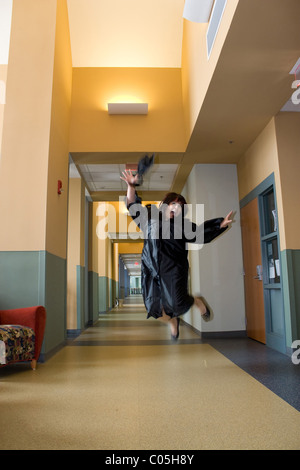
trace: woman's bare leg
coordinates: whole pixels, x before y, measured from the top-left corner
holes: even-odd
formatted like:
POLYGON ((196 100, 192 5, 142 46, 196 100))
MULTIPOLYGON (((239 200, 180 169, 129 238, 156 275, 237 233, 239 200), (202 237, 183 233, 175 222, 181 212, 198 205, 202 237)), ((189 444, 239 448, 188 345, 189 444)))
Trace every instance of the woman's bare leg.
POLYGON ((202 315, 206 313, 206 307, 204 303, 203 302, 200 297, 195 297, 194 300, 194 304, 199 310, 201 314, 202 315))
POLYGON ((205 321, 208 321, 210 318, 211 320, 211 314, 209 309, 207 306, 200 297, 195 297, 194 300, 194 304, 198 309, 199 310, 202 317, 205 321))
POLYGON ((161 321, 170 325, 171 333, 172 336, 176 336, 178 331, 178 322, 176 317, 171 317, 164 312, 164 309, 162 312, 162 317, 157 318, 161 321))

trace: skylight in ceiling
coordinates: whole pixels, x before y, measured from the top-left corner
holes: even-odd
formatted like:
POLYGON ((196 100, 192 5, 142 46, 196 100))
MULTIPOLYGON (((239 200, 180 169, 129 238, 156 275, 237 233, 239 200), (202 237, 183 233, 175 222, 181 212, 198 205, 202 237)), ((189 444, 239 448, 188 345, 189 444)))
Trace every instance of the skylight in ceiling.
POLYGON ((225 8, 227 1, 228 0, 215 0, 208 27, 207 32, 207 50, 208 58, 209 58, 216 38, 222 18, 225 8))

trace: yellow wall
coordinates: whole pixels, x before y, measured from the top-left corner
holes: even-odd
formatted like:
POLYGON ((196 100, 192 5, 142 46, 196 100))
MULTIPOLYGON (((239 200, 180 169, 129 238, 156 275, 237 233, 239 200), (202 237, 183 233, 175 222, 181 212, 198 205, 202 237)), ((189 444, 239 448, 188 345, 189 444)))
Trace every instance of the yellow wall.
POLYGON ((275 171, 278 183, 278 158, 274 118, 272 119, 263 131, 240 159, 237 166, 238 170, 239 198, 242 199, 259 184, 274 171, 275 171))
POLYGON ((98 219, 96 215, 98 204, 96 203, 89 203, 89 241, 88 245, 89 247, 89 251, 88 270, 95 273, 98 273, 98 246, 97 227, 98 219))
POLYGON ((67 271, 67 329, 75 329, 78 327, 77 322, 77 290, 78 286, 77 271, 77 266, 84 266, 84 231, 85 209, 84 200, 85 202, 85 189, 82 180, 79 178, 72 178, 69 183, 68 226, 68 248, 67 271))
POLYGON ((273 117, 269 123, 246 152, 240 159, 237 166, 238 172, 239 196, 240 200, 242 199, 255 188, 271 174, 274 172, 278 213, 278 221, 280 237, 281 249, 285 246, 285 237, 283 215, 282 207, 281 186, 278 161, 278 153, 276 136, 275 121, 273 117))
POLYGON ((70 114, 72 82, 72 63, 68 16, 67 1, 57 1, 56 32, 54 59, 53 86, 51 110, 51 121, 49 151, 47 206, 46 250, 63 258, 66 258, 67 216, 67 208, 69 153, 69 136, 70 114), (58 196, 57 191, 58 180, 62 181, 64 190, 62 195, 58 196))
MULTIPOLYGON (((97 203, 96 215, 97 217, 96 228, 99 238, 103 238, 109 235, 112 239, 114 234, 120 233, 123 234, 129 234, 129 239, 131 236, 131 243, 136 233, 141 233, 140 229, 137 226, 130 216, 123 202, 120 203, 116 201, 110 201, 108 202, 101 202, 97 203)), ((148 201, 143 204, 158 204, 152 201, 148 201)))
POLYGON ((103 68, 83 67, 73 67, 72 114, 70 140, 70 152, 96 152, 133 151, 137 152, 154 151, 181 152, 185 150, 213 74, 239 0, 231 0, 226 6, 210 58, 207 58, 206 38, 207 24, 199 24, 184 20, 182 52, 182 68, 153 68, 107 67, 103 68), (147 102, 149 106, 149 114, 145 116, 109 116, 106 104, 111 101, 134 101, 147 102))
POLYGON ((188 141, 192 132, 207 91, 208 87, 216 66, 217 62, 234 14, 240 0, 230 0, 226 5, 222 19, 210 57, 207 57, 206 34, 208 24, 201 24, 184 20, 182 50, 182 84, 183 94, 184 114, 186 134, 186 140, 188 141))
POLYGON ((71 56, 68 26, 67 5, 66 1, 49 0, 42 2, 35 0, 14 0, 13 5, 9 61, 7 69, 6 101, 2 137, 2 152, 0 164, 0 219, 9 230, 1 231, 0 238, 1 249, 5 251, 31 251, 46 250, 65 259, 66 252, 67 196, 69 112, 71 92, 71 56), (64 180, 65 192, 62 197, 57 194, 57 179, 64 180))
POLYGON ((275 119, 275 124, 278 150, 282 197, 282 209, 285 233, 284 244, 282 244, 282 249, 300 249, 300 220, 299 216, 300 198, 299 180, 300 170, 300 159, 299 155, 300 143, 300 114, 296 112, 282 112, 277 115, 275 119))
POLYGON ((97 271, 99 275, 100 276, 104 276, 109 277, 109 267, 108 269, 110 256, 109 244, 110 242, 108 238, 104 238, 106 239, 98 239, 98 251, 97 249, 98 254, 97 271))
POLYGON ((127 242, 118 243, 112 240, 113 235, 119 233, 121 224, 121 232, 131 231, 135 231, 136 225, 134 224, 134 228, 131 226, 132 220, 123 210, 123 203, 115 202, 98 202, 93 204, 93 221, 91 237, 95 247, 91 262, 94 264, 94 272, 98 273, 99 278, 101 278, 100 306, 100 311, 103 311, 103 295, 106 300, 106 308, 112 307, 115 294, 118 295, 114 290, 117 286, 114 281, 118 282, 119 278, 119 253, 141 253, 143 247, 143 243, 127 242), (120 213, 124 219, 119 225, 119 219, 120 213))
POLYGON ((143 243, 141 242, 139 243, 119 243, 119 253, 122 254, 128 254, 132 253, 133 254, 140 254, 142 251, 143 247, 143 243))
POLYGON ((2 140, 2 153, 0 165, 0 219, 9 229, 0 232, 0 244, 2 250, 45 250, 48 159, 50 128, 55 35, 56 1, 38 2, 34 0, 14 0, 13 5, 9 61, 7 72, 6 100, 2 140))
POLYGON ((118 243, 114 243, 113 248, 113 270, 112 277, 117 283, 119 280, 119 245, 118 243))
POLYGON ((0 160, 1 158, 1 154, 2 138, 3 122, 5 106, 6 85, 7 73, 7 65, 3 64, 0 64, 0 160))
POLYGON ((84 216, 85 212, 84 209, 85 187, 81 178, 71 178, 69 184, 69 194, 68 215, 69 213, 68 222, 68 259, 72 255, 74 258, 74 264, 77 265, 84 266, 84 216))
POLYGON ((153 68, 73 68, 72 114, 70 138, 70 151, 79 152, 150 151, 157 151, 180 152, 185 150, 184 128, 182 102, 181 77, 181 69, 153 68), (108 102, 124 95, 126 101, 136 98, 149 104, 149 115, 137 116, 131 115, 113 116, 108 114, 106 106, 108 102))
POLYGON ((280 113, 274 118, 273 118, 247 151, 241 158, 238 164, 239 198, 242 199, 255 188, 271 174, 274 173, 275 179, 276 193, 278 212, 278 221, 280 237, 280 249, 300 249, 299 234, 300 224, 299 218, 295 215, 299 210, 300 199, 299 182, 298 184, 300 166, 299 159, 300 133, 299 134, 300 120, 299 113, 285 113, 280 113))

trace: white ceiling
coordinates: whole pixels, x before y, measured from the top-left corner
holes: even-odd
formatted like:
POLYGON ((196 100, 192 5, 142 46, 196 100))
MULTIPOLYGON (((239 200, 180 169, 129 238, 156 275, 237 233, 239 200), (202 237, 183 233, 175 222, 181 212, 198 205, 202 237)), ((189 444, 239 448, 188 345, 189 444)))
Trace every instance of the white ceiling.
POLYGON ((141 274, 141 255, 139 254, 121 254, 120 257, 124 264, 130 276, 140 276, 141 274))
MULTIPOLYGON (((80 173, 86 182, 88 187, 88 190, 92 192, 99 191, 120 191, 123 195, 126 191, 127 185, 120 177, 125 169, 125 164, 85 164, 83 165, 78 165, 80 173)), ((177 164, 161 165, 163 164, 154 164, 152 168, 145 175, 143 183, 140 187, 141 190, 170 190, 177 168, 177 164)))

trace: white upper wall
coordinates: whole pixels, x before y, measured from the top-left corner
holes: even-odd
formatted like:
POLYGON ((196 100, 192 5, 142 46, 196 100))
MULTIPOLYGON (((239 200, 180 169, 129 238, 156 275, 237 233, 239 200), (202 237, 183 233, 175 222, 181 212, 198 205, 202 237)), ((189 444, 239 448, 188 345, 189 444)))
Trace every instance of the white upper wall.
POLYGON ((193 169, 184 188, 184 194, 189 204, 204 204, 204 220, 220 217, 225 217, 230 210, 234 210, 234 221, 228 230, 212 242, 204 245, 199 251, 192 250, 189 257, 190 262, 191 294, 200 294, 204 296, 214 312, 214 317, 213 321, 206 323, 201 320, 198 310, 194 307, 185 316, 185 320, 200 331, 207 332, 245 331, 245 317, 243 263, 239 203, 236 166, 229 164, 196 164, 193 169))

